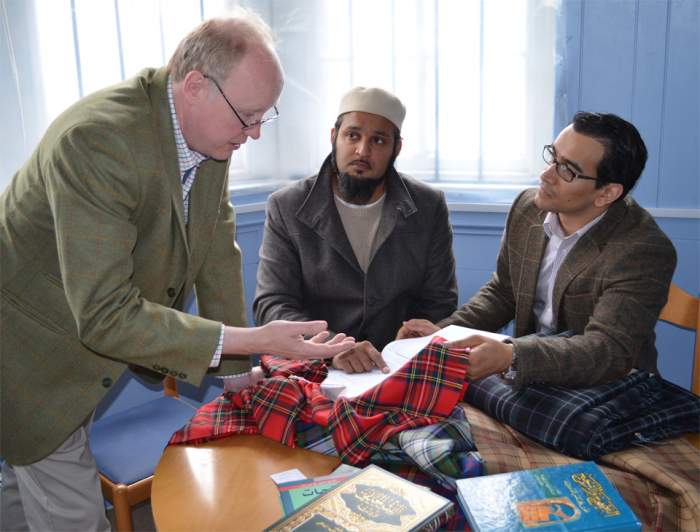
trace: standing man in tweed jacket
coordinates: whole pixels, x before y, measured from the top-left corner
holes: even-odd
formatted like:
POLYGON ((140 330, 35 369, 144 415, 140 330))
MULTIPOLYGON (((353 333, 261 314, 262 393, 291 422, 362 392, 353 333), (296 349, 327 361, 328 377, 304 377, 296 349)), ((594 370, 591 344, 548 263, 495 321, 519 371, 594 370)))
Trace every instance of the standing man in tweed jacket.
POLYGON ((539 383, 573 386, 588 386, 620 378, 634 367, 658 373, 654 328, 660 311, 665 304, 677 257, 673 245, 648 213, 627 195, 638 179, 647 160, 647 150, 636 128, 616 115, 579 112, 569 126, 562 131, 553 144, 544 147, 543 155, 547 166, 540 177, 540 188, 523 191, 513 204, 508 217, 494 275, 470 301, 437 325, 421 319, 407 321, 397 336, 427 335, 446 325, 455 324, 495 332, 514 319, 516 333, 510 342, 502 343, 476 335, 455 343, 471 350, 471 378, 476 380, 498 372, 513 380, 516 387, 539 383))
POLYGON ((145 70, 132 79, 83 98, 54 121, 33 154, 0 197, 2 434, 0 456, 4 457, 0 530, 108 530, 95 463, 88 446, 87 434, 94 409, 128 365, 198 385, 207 371, 238 372, 251 367, 245 356, 257 352, 275 352, 294 358, 326 358, 353 346, 353 340, 341 337, 323 345, 325 323, 274 322, 260 328, 245 328, 240 252, 234 241, 235 221, 228 190, 229 157, 249 138, 258 139, 263 123, 277 116, 275 104, 283 87, 283 73, 267 26, 254 13, 242 11, 234 17, 205 21, 181 42, 167 68, 145 70), (182 303, 195 287, 201 316, 185 315, 182 303))
POLYGON ((292 184, 270 195, 258 270, 254 311, 257 324, 277 319, 306 320, 325 319, 333 330, 346 332, 359 340, 355 347, 333 358, 333 366, 351 373, 386 367, 379 352, 395 335, 403 320, 414 315, 436 321, 446 317, 456 308, 457 294, 451 230, 444 194, 428 185, 396 171, 394 162, 402 147, 400 132, 406 109, 395 95, 378 88, 354 87, 342 97, 335 126, 331 130, 332 151, 323 163, 318 174, 292 184))

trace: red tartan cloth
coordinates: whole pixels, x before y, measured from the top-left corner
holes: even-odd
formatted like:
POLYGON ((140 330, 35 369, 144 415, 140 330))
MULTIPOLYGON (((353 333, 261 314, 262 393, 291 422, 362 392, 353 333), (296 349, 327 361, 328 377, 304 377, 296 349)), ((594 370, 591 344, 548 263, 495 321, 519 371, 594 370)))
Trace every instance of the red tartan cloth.
POLYGON ((443 339, 435 339, 400 369, 372 389, 353 399, 339 398, 334 402, 326 398, 321 392, 319 383, 328 375, 325 365, 318 361, 290 361, 270 356, 262 356, 262 368, 269 377, 257 384, 234 393, 226 393, 200 408, 189 423, 171 437, 169 444, 195 444, 236 434, 260 434, 295 448, 296 421, 317 423, 328 428, 341 460, 353 464, 364 462, 391 437, 400 431, 434 423, 448 416, 464 394, 469 364, 469 356, 464 350, 445 348, 443 339))

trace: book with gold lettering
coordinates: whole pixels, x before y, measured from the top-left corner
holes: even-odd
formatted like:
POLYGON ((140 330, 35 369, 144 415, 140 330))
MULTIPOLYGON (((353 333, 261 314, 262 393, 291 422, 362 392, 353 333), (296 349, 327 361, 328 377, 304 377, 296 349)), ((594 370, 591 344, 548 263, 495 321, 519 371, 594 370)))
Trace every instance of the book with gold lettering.
POLYGON ((266 530, 271 531, 353 530, 362 531, 397 531, 434 530, 444 525, 454 512, 454 506, 451 501, 424 488, 374 465, 370 465, 341 484, 310 502, 294 513, 279 520, 266 530))
POLYGON ((473 531, 500 530, 573 530, 640 531, 641 523, 603 472, 593 461, 545 468, 521 471, 457 480, 458 500, 473 531))

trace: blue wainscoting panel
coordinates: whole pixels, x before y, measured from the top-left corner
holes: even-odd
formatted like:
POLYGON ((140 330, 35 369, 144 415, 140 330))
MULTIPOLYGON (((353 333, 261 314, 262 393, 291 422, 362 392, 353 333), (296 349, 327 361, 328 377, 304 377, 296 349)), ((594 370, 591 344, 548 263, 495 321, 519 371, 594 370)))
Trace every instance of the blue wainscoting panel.
POLYGON ((663 103, 663 115, 659 180, 659 207, 700 208, 700 168, 698 151, 700 151, 700 85, 699 81, 700 59, 700 2, 697 0, 669 1, 669 10, 666 63, 665 92, 663 103))
POLYGON ((663 102, 665 86, 666 42, 668 27, 667 23, 668 6, 666 2, 644 1, 638 3, 636 15, 637 25, 635 40, 634 77, 629 98, 631 106, 631 120, 639 130, 648 149, 648 160, 645 170, 632 195, 643 205, 655 207, 658 203, 658 190, 663 111, 663 102))
POLYGON ((236 239, 242 254, 245 298, 247 309, 248 325, 254 325, 254 318, 252 312, 252 305, 255 293, 257 267, 259 260, 259 249, 261 244, 265 217, 263 210, 262 211, 248 212, 237 215, 237 234, 236 239))
POLYGON ((495 268, 498 251, 505 221, 506 213, 483 213, 451 212, 450 219, 453 229, 453 250, 456 262, 456 273, 459 291, 459 305, 468 301, 491 276, 495 268))
POLYGON ((634 71, 635 63, 634 58, 636 38, 636 0, 617 0, 613 2, 586 1, 583 6, 581 48, 579 108, 585 110, 591 110, 611 112, 629 117, 631 113, 629 95, 633 90, 634 71))

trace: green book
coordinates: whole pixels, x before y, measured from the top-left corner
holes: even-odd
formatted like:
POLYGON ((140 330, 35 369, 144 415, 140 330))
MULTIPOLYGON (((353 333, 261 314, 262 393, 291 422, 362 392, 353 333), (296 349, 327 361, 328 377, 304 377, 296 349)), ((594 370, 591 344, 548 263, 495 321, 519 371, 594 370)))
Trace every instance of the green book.
POLYGON ((454 512, 454 506, 451 501, 407 480, 386 471, 378 466, 370 465, 360 471, 325 493, 321 494, 293 513, 284 517, 265 530, 270 531, 285 531, 306 532, 322 530, 342 531, 346 530, 379 531, 383 532, 425 530, 434 530, 444 525, 454 512))
POLYGON ((351 477, 356 473, 351 472, 344 474, 334 474, 323 476, 291 481, 278 484, 278 488, 283 508, 284 514, 288 515, 292 513, 351 477))

